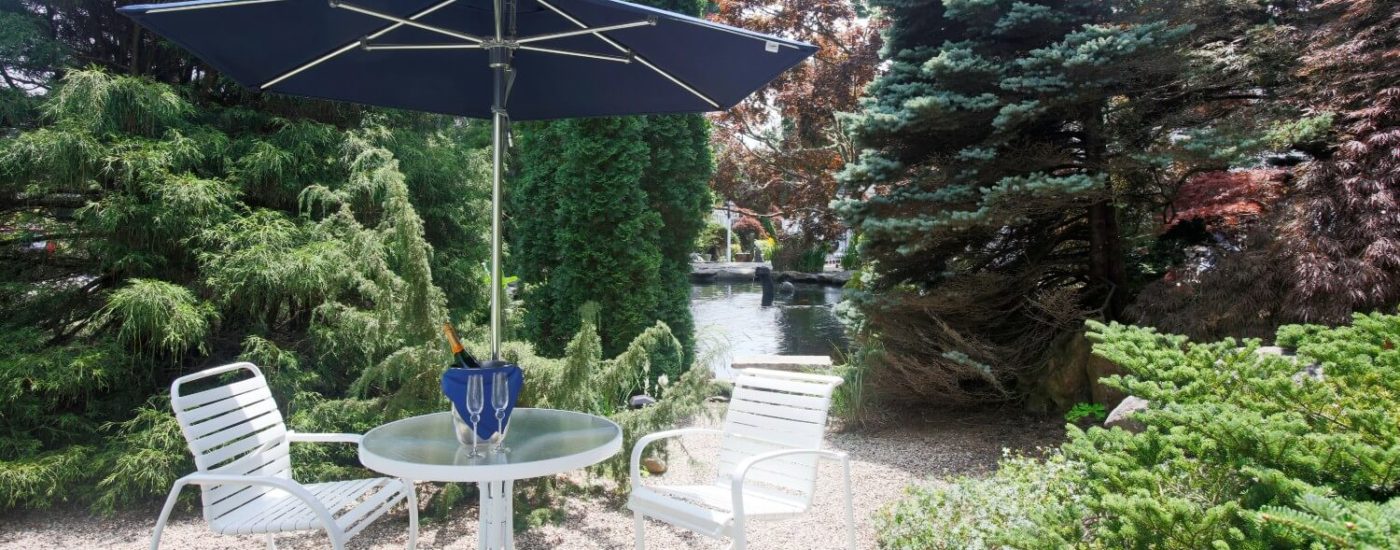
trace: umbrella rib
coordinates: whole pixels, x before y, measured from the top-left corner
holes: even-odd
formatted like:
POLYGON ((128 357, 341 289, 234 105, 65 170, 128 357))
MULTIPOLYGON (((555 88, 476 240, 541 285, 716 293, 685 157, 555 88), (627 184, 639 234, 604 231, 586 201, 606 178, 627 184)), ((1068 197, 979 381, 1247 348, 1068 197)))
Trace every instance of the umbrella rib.
MULTIPOLYGON (((727 33, 767 43, 774 43, 781 47, 799 49, 798 45, 791 43, 788 39, 775 37, 757 36, 746 31, 725 26, 712 24, 704 27, 708 29, 727 33)), ((546 0, 536 0, 540 4, 580 26, 586 26, 546 0)), ((705 21, 695 21, 690 18, 668 18, 668 21, 693 25, 697 25, 705 21)), ((625 49, 620 46, 613 44, 616 48, 625 49)))
MULTIPOLYGON (((537 2, 579 27, 587 29, 588 25, 545 0, 537 0, 537 2)), ((605 35, 593 31, 594 36, 602 40, 619 51, 625 53, 630 53, 630 50, 605 35)))
POLYGON ((234 0, 228 2, 195 4, 166 7, 156 7, 148 10, 144 13, 159 13, 205 9, 231 7, 245 5, 286 1, 284 0, 234 0))
MULTIPOLYGON (((259 89, 265 90, 304 71, 323 63, 359 46, 367 40, 377 38, 403 26, 404 23, 397 22, 365 37, 351 42, 333 51, 293 69, 259 86, 259 89)), ((425 16, 456 1, 457 0, 445 0, 408 17, 411 21, 425 16)))
POLYGON ((337 0, 332 0, 331 6, 336 8, 343 9, 398 23, 465 40, 476 43, 484 42, 483 38, 445 28, 430 25, 380 12, 337 0))
POLYGON ((587 34, 593 34, 610 31, 645 26, 654 26, 657 21, 655 17, 649 17, 648 19, 621 24, 590 28, 585 28, 578 30, 531 36, 516 39, 515 42, 519 44, 576 36, 587 34))
POLYGON ((482 45, 471 43, 447 43, 425 44, 376 44, 364 43, 363 48, 367 51, 419 50, 442 50, 465 49, 481 49, 482 45))
POLYGON ((587 52, 540 47, 534 46, 521 45, 516 48, 521 50, 587 58, 624 63, 631 63, 632 57, 617 56, 587 52))
POLYGON ((721 108, 718 103, 704 94, 662 69, 653 64, 644 57, 636 54, 624 46, 596 30, 588 29, 588 25, 561 9, 555 6, 546 0, 537 0, 537 2, 579 27, 586 29, 589 33, 622 52, 631 54, 633 59, 695 96, 716 108, 721 108))
POLYGON ((636 61, 649 68, 668 80, 718 109, 720 105, 710 98, 679 79, 668 72, 656 66, 642 56, 635 56, 636 61))

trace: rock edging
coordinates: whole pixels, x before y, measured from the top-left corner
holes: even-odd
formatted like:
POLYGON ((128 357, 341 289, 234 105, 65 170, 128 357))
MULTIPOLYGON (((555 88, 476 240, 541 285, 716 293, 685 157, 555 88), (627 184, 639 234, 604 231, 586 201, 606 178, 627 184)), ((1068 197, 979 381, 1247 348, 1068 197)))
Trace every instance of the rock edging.
MULTIPOLYGON (((768 263, 758 262, 694 262, 689 276, 691 283, 741 282, 751 282, 755 280, 755 272, 758 267, 768 267, 768 263)), ((844 286, 854 275, 854 271, 834 271, 815 273, 792 271, 774 272, 774 282, 791 282, 797 284, 816 284, 832 286, 844 286)))

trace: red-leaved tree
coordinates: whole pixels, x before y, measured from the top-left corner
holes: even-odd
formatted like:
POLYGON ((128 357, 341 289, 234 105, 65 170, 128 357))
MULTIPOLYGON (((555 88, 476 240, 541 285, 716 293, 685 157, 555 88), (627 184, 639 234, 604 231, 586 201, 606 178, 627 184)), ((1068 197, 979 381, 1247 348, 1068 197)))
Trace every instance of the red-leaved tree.
POLYGON ((880 30, 856 13, 852 3, 826 0, 793 0, 777 3, 766 0, 719 0, 714 20, 739 27, 813 43, 820 48, 812 60, 780 75, 775 81, 734 108, 712 118, 717 170, 712 182, 717 193, 747 208, 783 219, 796 234, 821 241, 838 236, 843 228, 827 205, 838 193, 834 173, 855 155, 837 122, 835 113, 857 110, 857 100, 879 66, 880 30))
POLYGON ((1298 322, 1332 324, 1344 323, 1352 312, 1391 311, 1400 303, 1400 12, 1391 0, 1325 0, 1310 10, 1310 45, 1296 74, 1298 85, 1286 99, 1312 118, 1330 119, 1330 131, 1320 143, 1294 144, 1314 157, 1296 168, 1296 180, 1276 209, 1239 244, 1226 248, 1217 259, 1180 279, 1163 281, 1141 294, 1137 308, 1142 322, 1199 337, 1238 336, 1269 336, 1278 325, 1298 322))

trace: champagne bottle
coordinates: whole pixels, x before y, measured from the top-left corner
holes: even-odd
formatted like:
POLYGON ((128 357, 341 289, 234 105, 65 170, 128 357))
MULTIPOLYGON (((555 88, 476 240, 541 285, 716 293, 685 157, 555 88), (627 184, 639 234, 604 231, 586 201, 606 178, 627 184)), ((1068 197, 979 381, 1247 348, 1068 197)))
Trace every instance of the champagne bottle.
POLYGON ((444 323, 443 330, 450 344, 454 356, 458 364, 462 368, 481 368, 481 365, 465 349, 456 332, 450 323, 444 323))

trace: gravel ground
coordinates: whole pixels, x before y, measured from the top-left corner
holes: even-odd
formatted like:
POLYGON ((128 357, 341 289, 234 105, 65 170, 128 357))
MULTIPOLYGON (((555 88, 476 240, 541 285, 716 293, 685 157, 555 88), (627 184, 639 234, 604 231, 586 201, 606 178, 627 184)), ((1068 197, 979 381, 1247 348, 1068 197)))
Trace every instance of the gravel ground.
MULTIPOLYGON (((880 509, 899 498, 907 485, 916 481, 986 473, 1007 448, 1026 450, 1057 444, 1062 437, 1062 422, 1029 419, 1014 411, 999 412, 910 414, 899 423, 876 431, 828 432, 827 447, 851 453, 859 540, 862 548, 875 548, 875 517, 880 509)), ((94 518, 79 508, 0 515, 0 548, 33 550, 44 548, 103 548, 128 549, 147 548, 159 502, 143 509, 126 511, 112 518, 94 518)), ((585 491, 562 500, 562 520, 517 534, 517 548, 524 550, 554 548, 579 549, 631 549, 633 522, 621 499, 597 496, 598 491, 585 491)), ((762 549, 808 549, 840 547, 843 540, 839 465, 827 462, 821 468, 813 510, 799 519, 749 524, 750 547, 762 549)), ((208 531, 196 511, 177 512, 164 533, 162 549, 262 548, 262 537, 223 537, 208 531)), ((448 520, 422 524, 419 549, 467 549, 476 547, 476 505, 461 504, 448 520)), ((685 483, 711 476, 719 440, 702 437, 687 442, 684 449, 673 448, 669 472, 647 483, 685 483)), ((401 549, 406 541, 406 514, 401 510, 382 518, 349 543, 352 549, 401 549)), ((713 549, 725 545, 649 520, 646 542, 651 549, 713 549)), ((285 549, 324 548, 328 545, 323 534, 279 535, 278 546, 285 549)))

